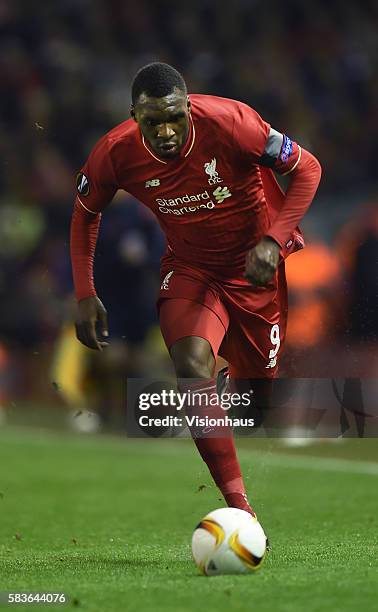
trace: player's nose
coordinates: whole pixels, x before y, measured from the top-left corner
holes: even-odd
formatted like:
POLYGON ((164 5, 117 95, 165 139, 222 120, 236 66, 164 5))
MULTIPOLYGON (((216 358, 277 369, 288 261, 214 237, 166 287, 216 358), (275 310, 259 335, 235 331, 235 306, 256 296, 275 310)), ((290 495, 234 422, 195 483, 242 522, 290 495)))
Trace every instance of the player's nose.
POLYGON ((176 134, 170 124, 166 123, 163 124, 159 125, 158 129, 158 133, 157 136, 162 139, 167 140, 176 134))

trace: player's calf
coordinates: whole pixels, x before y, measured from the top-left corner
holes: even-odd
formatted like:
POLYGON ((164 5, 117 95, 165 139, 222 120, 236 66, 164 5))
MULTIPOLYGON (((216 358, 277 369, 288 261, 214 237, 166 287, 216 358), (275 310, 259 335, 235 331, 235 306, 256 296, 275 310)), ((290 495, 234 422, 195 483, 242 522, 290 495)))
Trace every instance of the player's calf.
POLYGON ((248 502, 233 439, 232 427, 222 424, 226 419, 226 414, 219 404, 216 383, 213 377, 215 362, 209 342, 201 338, 189 337, 176 342, 171 349, 171 354, 178 378, 178 385, 181 393, 187 393, 187 399, 185 407, 186 413, 191 419, 190 431, 201 457, 207 465, 216 484, 221 491, 228 505, 255 514, 248 502), (215 422, 220 424, 213 426, 208 424, 215 422))

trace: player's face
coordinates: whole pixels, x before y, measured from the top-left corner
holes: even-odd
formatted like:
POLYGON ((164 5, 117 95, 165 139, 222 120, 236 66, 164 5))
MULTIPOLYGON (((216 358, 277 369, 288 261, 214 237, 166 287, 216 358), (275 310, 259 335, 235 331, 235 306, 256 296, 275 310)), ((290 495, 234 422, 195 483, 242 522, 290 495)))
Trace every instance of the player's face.
POLYGON ((132 109, 132 115, 138 124, 144 137, 151 147, 160 157, 167 158, 174 158, 180 151, 185 144, 189 131, 189 123, 190 105, 187 97, 185 93, 175 88, 171 94, 160 98, 150 97, 143 93, 139 97, 137 102, 132 109))

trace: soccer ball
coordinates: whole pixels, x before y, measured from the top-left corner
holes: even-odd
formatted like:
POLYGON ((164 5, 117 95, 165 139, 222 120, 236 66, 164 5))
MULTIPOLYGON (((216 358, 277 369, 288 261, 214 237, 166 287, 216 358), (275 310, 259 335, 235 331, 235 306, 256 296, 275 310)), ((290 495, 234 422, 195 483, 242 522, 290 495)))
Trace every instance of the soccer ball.
POLYGON ((226 574, 242 574, 256 571, 261 565, 266 555, 267 547, 267 538, 258 520, 246 511, 235 508, 222 508, 213 511, 206 515, 195 528, 192 539, 192 551, 195 562, 202 573, 208 576, 226 574))

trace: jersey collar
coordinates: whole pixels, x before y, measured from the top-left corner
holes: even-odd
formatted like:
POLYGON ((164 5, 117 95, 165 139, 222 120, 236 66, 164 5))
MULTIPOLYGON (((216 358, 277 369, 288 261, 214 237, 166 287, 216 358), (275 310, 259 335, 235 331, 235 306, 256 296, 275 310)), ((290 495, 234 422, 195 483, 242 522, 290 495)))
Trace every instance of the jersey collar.
MULTIPOLYGON (((191 114, 189 116, 189 132, 186 143, 180 152, 178 156, 170 160, 171 163, 175 161, 181 161, 189 156, 193 148, 196 136, 194 124, 191 114)), ((157 161, 163 164, 167 165, 169 162, 162 159, 155 153, 149 148, 142 133, 141 134, 142 143, 148 153, 157 161)))

